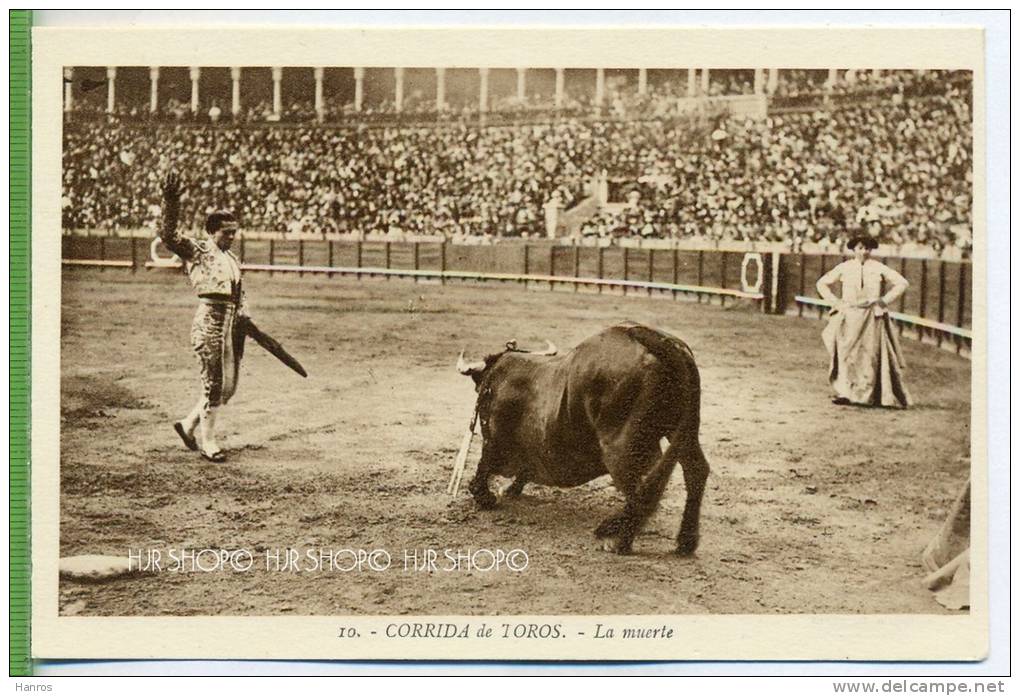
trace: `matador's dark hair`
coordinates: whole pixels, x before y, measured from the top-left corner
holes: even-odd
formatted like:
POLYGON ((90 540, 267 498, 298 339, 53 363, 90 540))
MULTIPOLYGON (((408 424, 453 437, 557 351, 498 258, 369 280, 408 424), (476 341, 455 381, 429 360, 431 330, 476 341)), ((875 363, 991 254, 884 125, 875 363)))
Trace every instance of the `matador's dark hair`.
POLYGON ((878 248, 878 240, 869 235, 856 235, 847 242, 847 248, 853 250, 858 246, 862 246, 867 249, 874 250, 878 248))
POLYGON ((212 234, 218 231, 228 223, 238 223, 236 218, 231 212, 220 210, 208 215, 205 224, 205 229, 208 234, 212 234))

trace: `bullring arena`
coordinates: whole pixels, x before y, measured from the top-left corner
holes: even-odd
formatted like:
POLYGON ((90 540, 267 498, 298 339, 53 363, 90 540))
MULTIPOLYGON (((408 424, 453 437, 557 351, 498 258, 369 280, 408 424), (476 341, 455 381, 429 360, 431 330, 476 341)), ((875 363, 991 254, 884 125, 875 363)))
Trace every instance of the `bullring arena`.
MULTIPOLYGON (((393 566, 317 572, 271 570, 149 573, 97 584, 60 580, 60 614, 123 616, 184 615, 901 614, 946 613, 922 587, 921 551, 941 525, 970 469, 970 262, 887 252, 885 260, 911 280, 911 290, 895 309, 915 405, 907 410, 832 406, 815 280, 839 260, 838 249, 822 253, 763 243, 686 245, 670 240, 613 240, 499 239, 479 245, 340 232, 332 238, 243 231, 238 249, 253 317, 303 363, 310 376, 303 380, 252 343, 245 352, 237 397, 224 409, 222 439, 230 459, 215 465, 184 449, 171 426, 193 402, 198 383, 187 336, 195 301, 180 270, 148 233, 66 229, 62 280, 60 555, 123 555, 128 549, 342 549, 387 550, 393 566), (460 350, 475 358, 500 350, 511 338, 526 347, 553 342, 563 350, 624 319, 662 328, 692 347, 703 381, 701 441, 711 468, 702 515, 700 548, 688 559, 673 554, 685 493, 681 472, 675 472, 660 506, 626 557, 604 552, 591 531, 622 499, 605 477, 570 490, 531 485, 493 511, 478 510, 465 488, 453 498, 445 490, 474 405, 474 385, 454 368, 460 350), (524 551, 527 568, 469 566, 429 571, 403 567, 403 555, 432 549, 524 551)), ((468 477, 478 457, 478 437, 468 457, 468 477)))
POLYGON ((61 609, 91 614, 399 614, 886 613, 942 611, 919 585, 921 553, 969 470, 969 362, 933 345, 903 342, 918 405, 910 410, 838 409, 830 404, 818 320, 762 314, 751 307, 675 301, 670 293, 624 295, 506 285, 429 284, 397 279, 249 274, 249 294, 261 323, 301 359, 311 375, 304 381, 257 348, 247 349, 238 396, 228 408, 224 436, 231 460, 214 466, 183 449, 170 426, 196 389, 192 356, 184 349, 193 305, 177 272, 68 267, 63 284, 63 330, 61 554, 122 552, 126 548, 233 548, 472 549, 525 549, 530 561, 525 572, 166 573, 99 585, 62 584, 61 609), (547 338, 565 348, 624 318, 681 335, 694 349, 703 380, 702 442, 712 467, 703 515, 701 549, 689 560, 671 554, 684 498, 682 475, 675 473, 658 513, 635 543, 635 556, 620 557, 601 551, 591 530, 621 499, 605 478, 575 489, 526 488, 524 496, 489 512, 477 510, 465 488, 452 500, 444 491, 475 398, 472 383, 453 368, 460 349, 477 356, 498 350, 507 339, 540 347, 547 338), (150 331, 122 333, 128 327, 153 327, 161 338, 153 344, 150 331))

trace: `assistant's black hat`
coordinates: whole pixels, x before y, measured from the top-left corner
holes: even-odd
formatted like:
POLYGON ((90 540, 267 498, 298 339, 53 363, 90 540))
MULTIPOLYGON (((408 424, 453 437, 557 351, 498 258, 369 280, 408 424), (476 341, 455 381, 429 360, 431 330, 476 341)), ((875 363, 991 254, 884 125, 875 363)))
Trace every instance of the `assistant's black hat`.
POLYGON ((874 250, 878 248, 878 241, 873 236, 860 234, 851 238, 847 244, 847 248, 852 250, 861 245, 870 250, 874 250))

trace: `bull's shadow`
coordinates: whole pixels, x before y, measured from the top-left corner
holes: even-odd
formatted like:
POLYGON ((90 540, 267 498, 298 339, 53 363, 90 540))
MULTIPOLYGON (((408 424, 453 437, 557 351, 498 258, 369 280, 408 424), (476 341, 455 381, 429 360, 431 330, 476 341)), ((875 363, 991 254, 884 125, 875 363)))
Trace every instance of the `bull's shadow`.
MULTIPOLYGON (((497 497, 497 505, 488 509, 480 509, 470 496, 460 496, 450 505, 474 520, 488 522, 507 530, 509 536, 526 539, 533 533, 541 536, 543 544, 561 542, 564 546, 588 547, 594 555, 616 551, 615 546, 593 534, 593 526, 610 511, 622 509, 626 499, 613 486, 610 478, 606 476, 574 488, 566 489, 533 484, 527 484, 519 495, 499 495, 499 490, 512 486, 514 479, 493 476, 493 488, 497 497)), ((664 540, 674 539, 668 531, 668 520, 679 514, 683 499, 671 495, 669 501, 664 500, 657 511, 649 515, 648 524, 635 536, 641 543, 629 553, 644 558, 661 558, 668 547, 664 540)), ((683 497, 683 489, 670 492, 683 497)), ((692 555, 683 557, 693 559, 692 555)))

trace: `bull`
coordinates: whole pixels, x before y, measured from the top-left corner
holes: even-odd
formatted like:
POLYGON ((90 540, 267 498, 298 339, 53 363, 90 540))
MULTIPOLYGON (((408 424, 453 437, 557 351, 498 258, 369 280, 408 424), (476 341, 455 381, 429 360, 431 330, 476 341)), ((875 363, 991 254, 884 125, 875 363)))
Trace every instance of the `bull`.
POLYGON ((602 521, 595 530, 596 537, 607 540, 607 546, 621 555, 630 553, 635 536, 655 510, 677 462, 682 465, 687 495, 676 547, 677 554, 690 555, 698 546, 700 506, 710 468, 699 443, 700 409, 700 377, 691 349, 679 338, 635 323, 622 323, 590 337, 569 352, 558 356, 554 348, 538 353, 519 350, 512 341, 503 351, 469 363, 461 352, 457 365, 459 372, 472 378, 477 392, 476 411, 483 439, 481 458, 469 488, 477 505, 486 509, 496 506, 498 499, 489 488, 489 478, 497 474, 514 480, 502 493, 519 496, 527 482, 559 487, 574 487, 608 473, 625 498, 625 506, 602 521), (663 437, 669 444, 660 448, 663 437))

